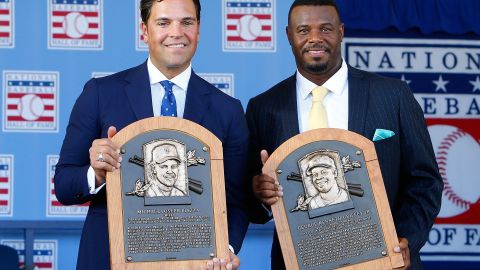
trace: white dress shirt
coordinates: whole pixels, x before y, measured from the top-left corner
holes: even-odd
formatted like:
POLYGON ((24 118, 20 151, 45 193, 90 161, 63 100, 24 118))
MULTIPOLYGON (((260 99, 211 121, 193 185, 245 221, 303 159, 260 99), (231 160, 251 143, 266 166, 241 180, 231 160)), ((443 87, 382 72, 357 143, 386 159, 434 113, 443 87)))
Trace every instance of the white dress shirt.
MULTIPOLYGON (((342 58, 342 65, 340 69, 322 85, 329 90, 323 101, 323 102, 327 115, 328 127, 348 130, 348 68, 346 63, 342 58)), ((297 70, 296 75, 296 86, 297 110, 300 134, 301 133, 309 130, 308 120, 312 104, 312 90, 319 85, 317 85, 307 79, 297 70)))
MULTIPOLYGON (((147 65, 148 70, 151 89, 152 100, 152 104, 153 112, 154 116, 160 116, 161 107, 162 99, 165 93, 165 89, 161 85, 159 82, 164 80, 168 80, 153 64, 150 58, 148 58, 147 65)), ((191 65, 181 73, 169 80, 174 83, 172 89, 175 97, 177 108, 177 117, 183 118, 184 111, 187 91, 188 85, 191 75, 192 70, 191 65)))
MULTIPOLYGON (((161 101, 165 93, 165 89, 161 86, 160 81, 167 80, 166 76, 164 75, 154 66, 149 56, 147 63, 147 67, 151 90, 153 112, 154 116, 160 116, 161 106, 161 101)), ((175 97, 177 108, 177 117, 182 118, 184 113, 188 84, 192 73, 191 63, 188 68, 181 73, 169 80, 174 83, 172 89, 175 97)), ((103 188, 105 183, 95 189, 95 173, 92 167, 90 166, 87 173, 87 177, 90 194, 96 194, 103 188)))
MULTIPOLYGON (((327 115, 328 127, 348 130, 348 68, 346 63, 342 58, 342 67, 322 85, 329 90, 323 101, 327 115)), ((311 92, 317 85, 304 77, 297 69, 296 76, 296 85, 297 113, 300 133, 304 132, 309 130, 309 114, 311 109, 313 96, 311 92)), ((262 204, 263 208, 268 212, 269 216, 272 216, 272 212, 262 204)))

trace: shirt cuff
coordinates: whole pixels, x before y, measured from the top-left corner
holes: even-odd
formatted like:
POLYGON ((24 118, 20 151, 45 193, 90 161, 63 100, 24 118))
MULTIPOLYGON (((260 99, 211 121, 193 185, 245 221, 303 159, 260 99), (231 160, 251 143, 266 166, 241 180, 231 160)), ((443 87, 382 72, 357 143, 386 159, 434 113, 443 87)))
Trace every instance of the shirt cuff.
POLYGON ((235 254, 235 251, 233 247, 229 244, 229 246, 228 247, 231 252, 235 254))
POLYGON ((266 206, 262 203, 261 204, 262 208, 267 212, 269 218, 273 217, 273 214, 271 210, 266 206))
POLYGON ((89 191, 91 195, 97 194, 105 185, 105 183, 104 183, 97 188, 95 188, 95 173, 92 167, 90 166, 87 172, 87 176, 89 191))

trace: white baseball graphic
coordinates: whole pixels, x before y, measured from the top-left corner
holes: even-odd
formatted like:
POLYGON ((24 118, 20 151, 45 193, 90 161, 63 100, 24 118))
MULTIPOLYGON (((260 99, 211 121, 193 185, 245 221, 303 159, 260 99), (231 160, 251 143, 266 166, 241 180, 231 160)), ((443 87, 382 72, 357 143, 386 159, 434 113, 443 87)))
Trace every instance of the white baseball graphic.
POLYGON ((22 96, 18 104, 18 107, 19 113, 23 119, 30 121, 33 121, 37 119, 43 114, 44 110, 44 104, 41 98, 34 94, 29 94, 22 96))
POLYGON ((252 15, 246 15, 241 17, 237 25, 237 30, 241 38, 245 40, 250 41, 254 40, 261 34, 262 30, 262 26, 259 19, 256 17, 252 15))
POLYGON ((77 12, 71 12, 65 16, 63 23, 64 30, 67 35, 72 38, 79 38, 83 36, 88 30, 89 26, 87 18, 82 14, 77 12))
POLYGON ((478 186, 480 175, 480 145, 471 135, 460 129, 449 125, 433 125, 428 127, 439 168, 444 184, 444 190, 442 196, 442 204, 439 217, 443 218, 452 217, 463 213, 469 209, 471 205, 477 202, 480 197, 480 190, 478 186))

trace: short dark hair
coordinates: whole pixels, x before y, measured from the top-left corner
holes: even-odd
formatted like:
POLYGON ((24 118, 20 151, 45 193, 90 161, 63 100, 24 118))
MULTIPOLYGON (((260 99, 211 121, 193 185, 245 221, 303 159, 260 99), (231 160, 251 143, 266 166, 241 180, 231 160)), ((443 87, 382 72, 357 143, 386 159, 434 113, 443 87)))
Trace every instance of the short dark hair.
POLYGON ((341 19, 339 10, 336 4, 335 0, 295 0, 293 4, 291 6, 289 10, 288 17, 288 24, 290 24, 290 17, 293 9, 298 6, 330 6, 334 7, 337 13, 339 20, 340 24, 341 23, 341 19))
MULTIPOLYGON (((155 1, 156 2, 161 2, 164 0, 141 0, 140 7, 141 17, 143 22, 146 24, 150 16, 152 7, 155 1)), ((196 11, 196 16, 198 21, 200 21, 200 15, 201 9, 200 0, 192 0, 194 4, 196 11)))

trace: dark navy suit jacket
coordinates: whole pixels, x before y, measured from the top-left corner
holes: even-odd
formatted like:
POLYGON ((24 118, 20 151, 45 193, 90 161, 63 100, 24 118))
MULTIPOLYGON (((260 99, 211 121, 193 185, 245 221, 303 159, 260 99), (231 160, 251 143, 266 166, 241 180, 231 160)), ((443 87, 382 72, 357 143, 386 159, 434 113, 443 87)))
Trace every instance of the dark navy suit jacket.
MULTIPOLYGON (((348 73, 349 96, 348 129, 372 140, 376 129, 385 129, 393 131, 396 135, 387 139, 374 142, 398 236, 408 238, 411 255, 412 269, 421 269, 419 250, 425 243, 434 220, 440 209, 443 182, 439 174, 430 138, 425 123, 422 111, 407 85, 401 81, 380 76, 353 68, 349 66, 348 73)), ((251 136, 252 150, 252 175, 262 172, 259 154, 261 149, 266 149, 270 154, 282 143, 299 133, 296 94, 296 77, 294 75, 249 101, 246 114, 251 136)), ((278 240, 275 234, 272 250, 272 269, 278 270, 284 267, 278 240)), ((263 223, 269 220, 265 210, 257 205, 252 207, 251 221, 257 223, 263 223)))
MULTIPOLYGON (((102 78, 92 79, 87 82, 72 111, 55 174, 55 193, 60 202, 67 205, 80 204, 90 201, 90 206, 82 233, 77 264, 77 269, 110 269, 106 200, 105 187, 97 195, 90 195, 87 180, 87 172, 90 165, 89 150, 93 140, 107 137, 108 126, 114 126, 119 130, 133 122, 153 116, 151 91, 146 62, 139 66, 102 78)), ((247 157, 248 131, 242 107, 239 101, 225 94, 192 72, 187 91, 184 118, 200 124, 221 139, 223 149, 228 217, 229 241, 237 253, 239 251, 249 223, 245 193, 245 170, 247 157)))

